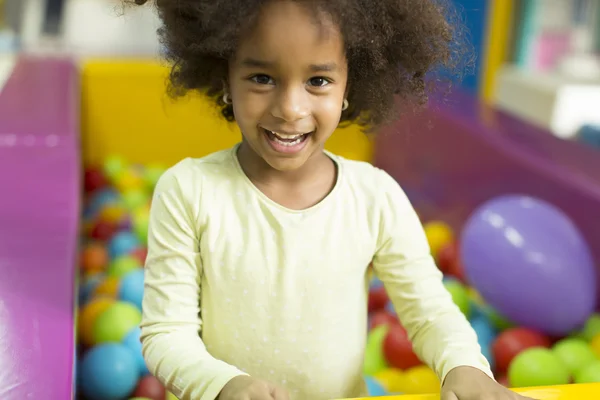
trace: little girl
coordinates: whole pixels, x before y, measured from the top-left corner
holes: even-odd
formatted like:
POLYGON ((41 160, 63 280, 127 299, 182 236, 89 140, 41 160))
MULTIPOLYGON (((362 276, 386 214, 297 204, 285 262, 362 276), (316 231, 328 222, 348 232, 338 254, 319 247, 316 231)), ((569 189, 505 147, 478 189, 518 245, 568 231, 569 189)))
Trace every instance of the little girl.
MULTIPOLYGON (((367 268, 370 263, 384 284, 419 357, 435 371, 442 381, 442 399, 522 399, 496 382, 480 350, 476 335, 443 286, 441 274, 434 263, 419 219, 401 188, 387 173, 366 163, 347 160, 323 150, 326 141, 342 121, 353 121, 371 131, 394 117, 395 98, 426 100, 425 77, 429 70, 452 62, 453 29, 440 2, 429 0, 155 0, 164 25, 160 32, 172 65, 172 90, 200 90, 220 103, 224 117, 237 123, 244 137, 240 145, 197 159, 187 158, 170 168, 157 183, 150 216, 142 326, 143 353, 150 371, 180 399, 207 400, 321 400, 367 396, 362 370, 367 328, 367 268)), ((218 131, 197 134, 218 135, 218 131)))

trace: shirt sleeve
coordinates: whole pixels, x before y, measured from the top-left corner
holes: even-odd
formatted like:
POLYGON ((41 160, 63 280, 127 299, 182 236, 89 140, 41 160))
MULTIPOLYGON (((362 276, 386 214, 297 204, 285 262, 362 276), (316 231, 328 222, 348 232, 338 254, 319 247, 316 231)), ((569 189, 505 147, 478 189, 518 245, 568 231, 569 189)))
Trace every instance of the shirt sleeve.
POLYGON ((381 169, 382 207, 378 247, 373 262, 374 271, 384 284, 398 316, 409 336, 415 352, 423 362, 432 368, 443 383, 448 372, 457 366, 470 366, 479 369, 494 379, 489 363, 483 355, 475 332, 466 318, 455 303, 443 284, 441 271, 437 267, 432 256, 421 222, 405 194, 395 180, 381 169))
POLYGON ((186 199, 181 188, 188 187, 169 170, 160 179, 155 189, 149 220, 148 253, 145 268, 145 283, 142 310, 141 336, 143 355, 149 370, 166 388, 182 400, 214 400, 228 381, 245 373, 210 355, 200 337, 201 322, 200 311, 200 289, 202 268, 195 219, 189 205, 194 204, 186 199))

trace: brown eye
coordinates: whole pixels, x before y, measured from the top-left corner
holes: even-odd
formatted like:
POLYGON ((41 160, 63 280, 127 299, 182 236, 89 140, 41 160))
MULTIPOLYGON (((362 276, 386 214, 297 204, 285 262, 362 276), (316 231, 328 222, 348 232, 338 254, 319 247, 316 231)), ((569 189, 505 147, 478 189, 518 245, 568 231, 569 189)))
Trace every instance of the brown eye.
POLYGON ((318 87, 322 87, 325 86, 331 82, 326 78, 322 77, 314 77, 309 80, 309 84, 312 86, 318 87))
POLYGON ((258 74, 260 75, 255 75, 252 77, 251 78, 254 82, 259 84, 264 85, 272 84, 272 80, 269 76, 262 74, 258 74))

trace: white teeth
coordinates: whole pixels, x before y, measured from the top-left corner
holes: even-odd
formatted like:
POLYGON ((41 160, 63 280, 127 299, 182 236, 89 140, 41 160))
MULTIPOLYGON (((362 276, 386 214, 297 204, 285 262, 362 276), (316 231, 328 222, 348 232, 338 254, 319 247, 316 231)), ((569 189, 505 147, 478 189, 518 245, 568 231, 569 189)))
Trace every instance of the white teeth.
MULTIPOLYGON (((302 138, 300 137, 297 139, 291 142, 290 142, 279 140, 277 136, 275 136, 274 139, 276 142, 284 146, 289 146, 287 147, 293 146, 299 144, 302 140, 302 138)), ((301 136, 302 136, 303 135, 298 135, 301 136)))
POLYGON ((272 131, 271 131, 274 135, 282 139, 292 140, 300 137, 304 135, 302 134, 298 134, 292 135, 284 134, 272 131))

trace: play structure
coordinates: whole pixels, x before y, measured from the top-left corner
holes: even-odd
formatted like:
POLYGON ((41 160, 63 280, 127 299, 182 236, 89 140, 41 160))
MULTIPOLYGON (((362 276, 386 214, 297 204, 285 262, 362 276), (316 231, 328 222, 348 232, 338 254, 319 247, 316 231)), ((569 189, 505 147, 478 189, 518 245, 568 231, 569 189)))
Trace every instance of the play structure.
MULTIPOLYGON (((0 314, 3 328, 1 353, 7 360, 0 393, 2 399, 42 398, 71 399, 76 388, 97 394, 106 389, 114 399, 134 397, 168 398, 145 374, 136 341, 143 253, 144 211, 149 190, 161 170, 188 156, 199 157, 238 142, 240 133, 219 118, 214 107, 198 96, 173 102, 164 93, 167 69, 150 61, 97 60, 78 65, 67 59, 19 58, 0 96, 0 276, 0 314), (112 187, 117 204, 106 196, 90 207, 90 194, 100 187, 112 187), (129 371, 107 386, 101 378, 110 379, 110 361, 129 371)), ((547 353, 525 353, 527 343, 516 341, 525 357, 492 349, 492 343, 512 325, 504 326, 482 346, 498 364, 498 354, 504 354, 505 368, 514 360, 513 379, 524 393, 544 399, 588 399, 600 397, 600 384, 583 382, 600 380, 595 352, 600 346, 600 326, 592 313, 597 306, 597 268, 600 264, 600 233, 595 222, 600 212, 600 158, 594 150, 558 139, 495 110, 466 95, 457 94, 442 105, 434 99, 432 108, 417 116, 408 116, 379 136, 370 139, 353 126, 341 129, 333 136, 328 149, 343 156, 373 163, 386 170, 403 185, 424 221, 432 222, 427 231, 439 262, 444 244, 460 245, 465 256, 459 268, 456 254, 444 265, 448 286, 460 307, 477 308, 489 317, 490 303, 522 328, 526 324, 548 332, 547 353), (509 295, 523 299, 523 309, 535 312, 539 319, 527 319, 531 313, 520 313, 505 298, 490 291, 480 260, 490 260, 490 252, 508 248, 482 246, 475 238, 482 227, 477 215, 487 209, 516 222, 540 221, 541 216, 552 216, 555 225, 524 233, 531 241, 564 226, 573 230, 571 253, 557 254, 563 287, 553 293, 560 298, 541 307, 519 292, 534 288, 555 289, 557 282, 544 275, 531 275, 519 281, 511 268, 502 276, 513 286, 509 295), (509 202, 489 203, 509 194, 540 201, 533 212, 508 213, 509 202), (553 372, 540 378, 533 371, 536 362, 555 362, 553 372), (552 335, 564 337, 571 328, 579 333, 580 342, 558 343, 552 335), (553 326, 546 318, 552 310, 562 311, 562 319, 553 326), (581 276, 588 277, 586 286, 574 287, 581 276), (565 266, 565 256, 580 262, 565 266), (586 374, 573 371, 575 367, 587 368, 586 374), (573 378, 582 384, 566 385, 573 378), (489 250, 477 253, 467 247, 489 250)), ((435 399, 435 380, 417 360, 414 365, 400 365, 385 349, 384 340, 394 341, 396 354, 406 347, 406 340, 374 277, 372 285, 371 333, 364 373, 374 394, 406 393, 397 400, 435 399)), ((529 264, 519 264, 535 271, 535 259, 529 264)), ((554 255, 550 241, 545 255, 554 255)), ((488 324, 475 330, 483 333, 488 324)))

